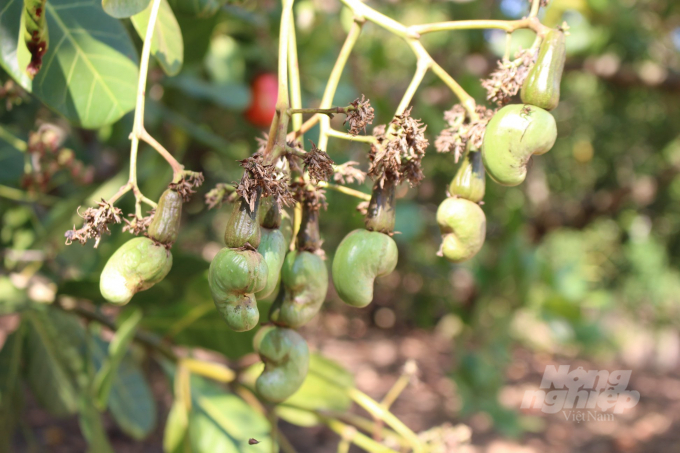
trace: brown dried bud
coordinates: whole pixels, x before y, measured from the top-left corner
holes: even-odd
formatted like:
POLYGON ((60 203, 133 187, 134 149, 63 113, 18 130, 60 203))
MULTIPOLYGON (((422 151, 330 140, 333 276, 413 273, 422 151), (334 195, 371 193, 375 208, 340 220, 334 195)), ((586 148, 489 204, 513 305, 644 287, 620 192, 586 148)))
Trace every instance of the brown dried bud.
POLYGON ((361 131, 366 132, 366 126, 374 121, 374 110, 370 105, 370 100, 366 99, 363 94, 360 101, 358 98, 349 104, 355 108, 349 112, 343 124, 349 124, 349 134, 354 135, 358 135, 361 131))
POLYGON ((309 174, 311 181, 316 184, 319 181, 328 181, 333 174, 333 161, 325 151, 318 149, 314 143, 310 141, 312 145, 310 151, 305 154, 303 158, 304 168, 309 174))

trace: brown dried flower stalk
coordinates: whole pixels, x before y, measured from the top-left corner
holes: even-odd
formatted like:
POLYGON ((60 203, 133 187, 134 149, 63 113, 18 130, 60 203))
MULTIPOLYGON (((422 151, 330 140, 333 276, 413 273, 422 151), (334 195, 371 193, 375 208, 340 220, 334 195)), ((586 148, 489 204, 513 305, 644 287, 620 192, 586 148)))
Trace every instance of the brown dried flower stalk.
POLYGON ((169 188, 178 192, 182 197, 184 202, 188 202, 192 196, 196 191, 192 189, 199 187, 203 184, 204 180, 204 175, 200 172, 188 172, 176 183, 170 183, 169 188))
POLYGON ((374 110, 370 105, 370 100, 366 99, 363 93, 360 101, 358 98, 349 104, 356 109, 349 112, 343 124, 349 124, 349 129, 348 133, 352 135, 358 135, 361 131, 366 132, 366 126, 373 123, 374 117, 374 110))
POLYGON ((129 216, 133 220, 123 219, 126 224, 122 229, 123 233, 124 232, 128 231, 136 236, 146 231, 151 223, 155 213, 155 209, 150 210, 147 216, 143 217, 137 217, 136 214, 128 214, 128 218, 129 216))
POLYGON ((260 154, 256 154, 239 162, 244 169, 244 173, 242 179, 236 186, 236 192, 250 205, 250 209, 254 211, 258 192, 257 188, 261 188, 261 197, 272 196, 277 203, 282 203, 287 206, 291 205, 294 201, 288 187, 288 177, 274 165, 263 165, 264 157, 260 154))
POLYGON ((334 162, 325 151, 318 149, 315 143, 310 140, 311 144, 311 150, 304 155, 303 158, 304 169, 309 173, 310 178, 315 185, 319 181, 328 181, 333 174, 333 166, 334 162))
POLYGON ((476 112, 479 118, 474 121, 470 121, 466 111, 460 104, 456 104, 451 110, 444 112, 444 118, 449 125, 449 127, 443 130, 435 141, 435 147, 438 152, 454 152, 456 163, 464 152, 469 142, 474 149, 481 149, 486 126, 496 110, 489 109, 483 106, 476 106, 476 112))
POLYGON ((84 245, 88 239, 95 239, 94 248, 97 248, 101 239, 102 233, 111 234, 107 224, 116 223, 121 223, 122 217, 122 210, 103 199, 98 204, 97 208, 88 207, 82 215, 78 209, 78 215, 84 219, 84 224, 82 228, 76 229, 74 224, 73 230, 65 231, 66 245, 71 245, 75 240, 84 245))
POLYGON ((354 166, 359 165, 360 164, 355 161, 349 161, 334 167, 334 175, 333 177, 334 181, 340 184, 350 184, 355 183, 362 184, 365 180, 367 174, 354 166))
POLYGON ((536 50, 524 50, 520 49, 515 55, 515 60, 499 60, 497 69, 491 73, 489 79, 481 79, 481 86, 487 90, 487 100, 494 101, 497 105, 502 106, 510 102, 511 98, 517 94, 528 74, 530 69, 536 58, 536 50))
POLYGON ((229 201, 230 196, 235 193, 232 186, 224 183, 218 183, 215 187, 206 193, 205 198, 205 202, 208 206, 208 209, 212 209, 217 206, 221 206, 225 202, 229 201))
POLYGON ((411 118, 411 107, 402 114, 395 117, 391 124, 391 128, 394 132, 387 138, 384 127, 376 127, 374 133, 378 138, 378 143, 372 145, 369 155, 370 164, 368 174, 372 178, 382 184, 386 178, 399 182, 407 180, 412 187, 419 184, 423 177, 420 163, 430 142, 423 136, 427 126, 419 120, 411 118))

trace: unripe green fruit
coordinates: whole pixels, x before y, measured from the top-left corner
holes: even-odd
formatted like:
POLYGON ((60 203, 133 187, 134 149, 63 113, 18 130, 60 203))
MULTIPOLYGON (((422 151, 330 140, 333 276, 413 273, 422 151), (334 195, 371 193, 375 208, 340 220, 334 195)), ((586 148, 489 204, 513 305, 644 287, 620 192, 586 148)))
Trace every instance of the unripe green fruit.
POLYGON ((282 216, 282 220, 279 229, 283 233, 285 243, 288 248, 292 240, 293 236, 293 223, 291 218, 287 211, 282 210, 281 214, 282 216))
POLYGON ((273 305, 270 312, 270 320, 276 324, 293 328, 297 328, 309 322, 318 312, 325 299, 328 287, 328 272, 323 259, 314 253, 303 251, 291 251, 286 257, 281 273, 281 279, 283 290, 273 305))
POLYGON ((482 161, 481 152, 475 150, 473 151, 469 150, 466 153, 456 174, 449 187, 449 191, 452 196, 456 196, 467 199, 476 203, 483 199, 485 192, 485 170, 482 161))
POLYGON ((126 304, 137 292, 147 290, 160 281, 167 275, 172 266, 172 255, 164 246, 155 244, 153 240, 145 237, 138 237, 130 240, 121 246, 108 260, 102 272, 100 280, 100 290, 103 297, 108 301, 115 304, 126 304))
POLYGON ((548 152, 554 144, 557 136, 557 130, 555 121, 551 114, 540 108, 533 106, 516 104, 503 107, 495 114, 488 124, 485 132, 482 151, 483 162, 487 172, 492 179, 501 185, 514 186, 523 182, 527 172, 526 166, 532 155, 539 155, 548 152))
POLYGON ((265 327, 258 332, 254 339, 254 347, 265 364, 265 369, 256 381, 256 391, 265 400, 275 403, 282 402, 295 393, 303 383, 307 375, 309 363, 309 349, 303 337, 293 330, 279 327, 265 327))
POLYGON ((369 231, 362 229, 357 229, 348 234, 339 245, 336 251, 332 266, 332 275, 334 286, 341 299, 350 305, 361 307, 368 305, 373 299, 374 278, 389 274, 395 269, 398 259, 398 251, 395 241, 389 236, 382 233, 369 231))
POLYGON ((226 226, 225 231, 224 240, 227 247, 232 248, 242 248, 248 245, 254 248, 258 248, 261 238, 260 225, 258 218, 259 196, 252 211, 249 204, 243 199, 234 203, 231 215, 226 226))
POLYGON ((559 104, 560 90, 560 85, 566 57, 565 34, 560 30, 553 29, 547 33, 541 44, 537 59, 530 71, 522 86, 520 95, 523 103, 530 104, 548 110, 554 109, 559 104))
POLYGON ((246 331, 251 329, 259 322, 259 314, 254 293, 263 289, 266 284, 268 271, 266 262, 258 252, 249 250, 239 250, 227 248, 223 248, 215 257, 211 263, 208 276, 209 283, 213 299, 223 318, 234 331, 246 331))
POLYGON ((152 239, 160 243, 167 245, 172 245, 176 240, 179 230, 183 200, 181 195, 177 192, 170 189, 165 190, 160 199, 151 223, 148 229, 148 236, 152 239))
POLYGON ((288 247, 283 234, 279 229, 275 229, 261 228, 261 241, 258 250, 266 263, 268 269, 267 278, 267 282, 263 289, 255 293, 256 298, 260 300, 268 296, 273 292, 277 285, 288 247))
POLYGON ((371 199, 368 206, 365 220, 366 230, 373 231, 384 233, 393 233, 396 218, 395 197, 396 181, 387 179, 381 182, 377 181, 373 186, 371 199))
POLYGON ((450 261, 456 263, 468 260, 480 250, 485 240, 486 228, 486 219, 484 213, 477 203, 461 198, 447 198, 439 206, 436 217, 443 238, 442 251, 443 256, 450 261))

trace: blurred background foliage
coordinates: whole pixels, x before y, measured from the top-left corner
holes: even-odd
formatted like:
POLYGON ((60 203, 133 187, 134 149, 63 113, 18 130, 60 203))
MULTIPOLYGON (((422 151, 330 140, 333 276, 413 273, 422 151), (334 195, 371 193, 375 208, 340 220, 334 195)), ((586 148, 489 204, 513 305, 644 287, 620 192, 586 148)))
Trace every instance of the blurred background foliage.
MULTIPOLYGON (((568 55, 560 105, 555 111, 559 136, 553 151, 532 161, 526 183, 510 189, 488 182, 484 207, 488 224, 487 241, 478 256, 466 264, 452 265, 436 255, 441 240, 434 215, 457 168, 451 155, 437 154, 431 145, 424 161, 425 182, 417 189, 400 188, 396 231, 400 257, 396 272, 378 281, 375 302, 363 311, 345 309, 331 290, 324 311, 340 312, 397 335, 415 329, 438 330, 455 342, 452 377, 462 400, 461 417, 487 411, 499 432, 515 435, 529 428, 524 417, 500 404, 497 396, 516 347, 571 357, 590 357, 605 363, 622 360, 633 366, 670 366, 662 359, 669 335, 676 340, 680 314, 680 210, 680 3, 658 0, 552 0, 542 15, 546 25, 569 24, 568 55), (636 356, 624 353, 644 335, 647 351, 636 356)), ((67 131, 66 147, 95 172, 91 184, 79 184, 64 171, 55 175, 44 192, 21 187, 25 153, 0 139, 0 209, 3 270, 0 274, 0 314, 13 312, 28 303, 49 303, 56 298, 85 299, 101 305, 97 279, 107 259, 129 236, 116 228, 97 248, 64 245, 63 232, 80 223, 75 210, 111 196, 126 180, 132 113, 100 130, 81 130, 70 125, 27 94, 0 108, 2 127, 24 140, 43 123, 53 123, 67 131)), ((249 124, 242 114, 251 101, 250 81, 259 74, 275 72, 280 5, 272 0, 224 4, 212 17, 200 18, 175 10, 185 40, 184 68, 177 76, 167 77, 155 63, 151 68, 146 119, 147 129, 188 168, 205 172, 204 192, 217 183, 238 181, 242 171, 235 161, 252 154, 263 131, 249 124)), ((208 210, 199 194, 186 206, 172 271, 163 282, 135 297, 132 304, 145 313, 140 326, 182 345, 208 348, 235 360, 252 351, 250 333, 231 333, 215 312, 205 276, 210 260, 219 248, 229 208, 208 210)), ((415 69, 415 57, 402 41, 368 22, 344 73, 334 103, 342 106, 365 93, 375 108, 377 125, 388 122, 415 69)), ((303 105, 316 106, 352 18, 350 12, 333 0, 302 0, 295 3, 303 105)), ((478 79, 486 77, 503 51, 504 32, 463 31, 435 33, 422 37, 427 50, 481 103, 485 98, 478 79)), ((375 1, 372 6, 406 24, 465 19, 520 18, 529 11, 525 1, 375 1)), ((328 191, 328 210, 321 214, 321 228, 328 264, 342 236, 363 224, 354 198, 328 191)), ((440 81, 429 73, 414 99, 412 116, 425 121, 431 144, 444 125, 443 113, 457 101, 440 81)), ((142 146, 139 162, 140 188, 155 200, 170 180, 172 171, 150 147, 142 146)), ((331 139, 327 151, 337 164, 356 159, 366 167, 366 146, 331 139)), ((527 48, 534 37, 521 31, 513 35, 513 46, 527 48)), ((125 213, 134 211, 131 197, 119 202, 125 213)), ((139 50, 141 46, 128 21, 126 25, 139 50)), ((317 141, 315 128, 304 137, 317 141)))

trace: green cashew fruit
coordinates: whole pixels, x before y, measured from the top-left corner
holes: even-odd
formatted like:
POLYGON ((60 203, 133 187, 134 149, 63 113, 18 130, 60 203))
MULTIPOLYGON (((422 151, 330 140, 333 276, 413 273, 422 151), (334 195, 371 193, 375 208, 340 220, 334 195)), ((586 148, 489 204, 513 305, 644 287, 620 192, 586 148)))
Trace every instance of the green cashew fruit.
POLYGON ((257 378, 255 386, 257 393, 265 400, 275 403, 282 402, 295 393, 302 385, 307 375, 309 364, 309 349, 303 337, 293 330, 285 328, 269 326, 261 329, 254 338, 254 348, 265 364, 264 372, 257 378))
POLYGON ((325 299, 328 287, 328 272, 323 259, 316 254, 306 251, 291 251, 286 257, 281 273, 281 278, 283 289, 270 310, 270 321, 282 326, 297 328, 309 322, 318 312, 325 299))
POLYGON ((258 248, 261 238, 260 224, 258 220, 258 213, 260 197, 258 195, 252 211, 247 201, 243 199, 233 204, 232 213, 227 224, 225 231, 224 240, 227 247, 232 248, 240 248, 247 247, 258 248))
POLYGON ((162 244, 171 245, 175 242, 178 234, 181 216, 183 200, 181 195, 177 192, 168 188, 164 192, 158 202, 157 208, 147 232, 148 236, 152 239, 162 244))
POLYGON ((468 150, 465 155, 457 172, 449 187, 449 191, 452 196, 456 196, 467 199, 476 203, 482 200, 485 194, 485 171, 480 151, 474 150, 468 150))
POLYGON ((373 187, 371 199, 368 206, 365 221, 366 229, 372 231, 380 232, 388 234, 393 232, 396 219, 395 196, 396 182, 392 180, 387 179, 381 182, 376 182, 373 187))
POLYGON ((121 246, 108 260, 102 272, 100 280, 100 290, 103 297, 108 301, 115 304, 127 304, 137 292, 147 290, 160 281, 167 275, 172 266, 172 255, 164 246, 158 245, 151 239, 144 237, 138 237, 130 240, 121 246))
POLYGON ((526 166, 532 155, 540 155, 549 151, 554 144, 557 136, 556 122, 550 113, 538 107, 528 105, 515 104, 505 106, 496 113, 487 125, 484 137, 482 151, 483 162, 487 172, 492 179, 501 185, 514 186, 523 182, 527 172, 526 166))
POLYGON ((358 307, 365 307, 372 301, 374 281, 376 277, 387 275, 395 269, 398 259, 398 250, 396 244, 392 238, 386 234, 358 229, 348 234, 339 245, 336 251, 332 266, 332 276, 335 289, 342 300, 350 305, 358 307))
POLYGON ((240 250, 228 248, 223 248, 215 257, 211 263, 208 276, 209 283, 213 299, 217 308, 231 329, 238 331, 246 331, 251 329, 259 322, 259 313, 254 293, 263 289, 266 284, 268 271, 266 262, 258 252, 250 250, 240 250))
POLYGON ((287 242, 284 233, 280 228, 282 224, 282 213, 278 204, 268 201, 261 204, 260 211, 264 214, 260 214, 261 218, 261 238, 258 251, 262 256, 267 264, 268 270, 267 283, 264 288, 255 294, 258 301, 271 295, 278 284, 282 266, 288 249, 289 241, 287 242))
POLYGON ((439 206, 436 217, 443 239, 441 252, 446 259, 455 263, 466 261, 478 253, 484 243, 486 231, 486 220, 483 210, 474 202, 461 198, 447 198, 439 206))
POLYGON ((554 109, 559 104, 560 90, 560 85, 566 57, 565 34, 560 30, 553 29, 546 34, 540 47, 537 59, 530 71, 522 86, 520 95, 523 103, 533 105, 548 110, 554 109))

